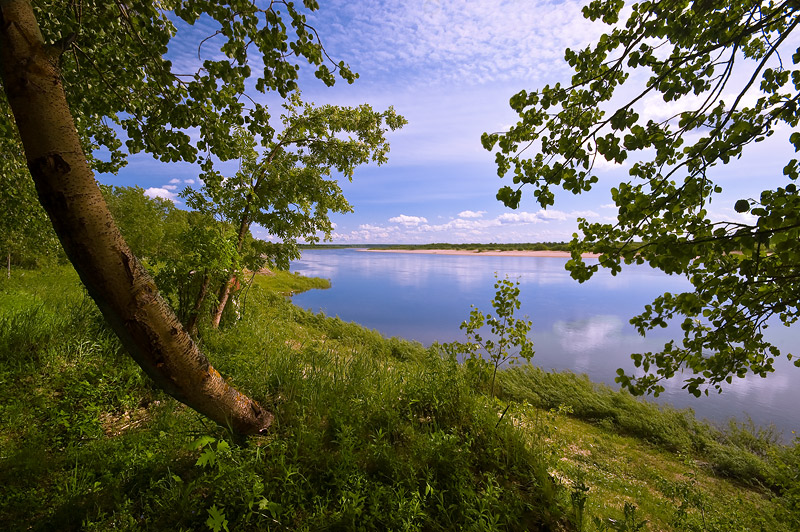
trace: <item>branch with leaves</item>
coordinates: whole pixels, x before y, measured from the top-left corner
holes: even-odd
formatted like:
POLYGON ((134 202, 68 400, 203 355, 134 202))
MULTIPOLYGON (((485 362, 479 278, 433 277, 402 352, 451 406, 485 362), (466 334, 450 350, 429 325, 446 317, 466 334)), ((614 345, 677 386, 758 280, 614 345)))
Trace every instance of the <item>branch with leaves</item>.
MULTIPOLYGON (((634 355, 634 364, 644 372, 635 377, 621 369, 617 380, 632 391, 660 393, 663 380, 688 370, 685 386, 695 396, 749 373, 767 375, 780 352, 762 334, 773 316, 788 326, 797 320, 800 291, 800 197, 797 190, 798 160, 789 160, 783 170, 785 183, 754 198, 741 198, 730 207, 749 218, 727 220, 711 219, 708 210, 711 201, 720 201, 721 185, 711 179, 712 171, 735 161, 750 147, 787 127, 794 131, 800 119, 800 70, 786 64, 789 55, 794 65, 800 63, 800 51, 788 48, 800 20, 800 5, 794 1, 725 0, 720 2, 655 0, 632 5, 626 22, 621 22, 622 0, 594 0, 583 9, 584 16, 613 26, 593 45, 579 51, 567 50, 564 56, 575 72, 569 87, 556 84, 533 92, 521 91, 509 101, 520 121, 506 133, 483 134, 484 148, 495 151, 499 177, 512 173, 513 184, 501 188, 496 197, 510 207, 517 208, 527 188, 543 209, 554 204, 556 187, 579 195, 597 186, 596 164, 599 159, 618 165, 633 157, 628 177, 610 190, 617 210, 616 223, 595 223, 579 218, 568 268, 575 279, 585 281, 602 266, 617 274, 625 263, 646 263, 667 273, 684 274, 693 284, 694 292, 663 295, 632 321, 641 333, 684 315, 682 345, 671 342, 661 352, 634 355), (681 106, 682 110, 661 121, 640 116, 645 96, 681 106), (585 264, 580 253, 589 250, 602 253, 599 264, 585 264)), ((788 139, 795 150, 800 149, 800 133, 791 132, 788 139)))

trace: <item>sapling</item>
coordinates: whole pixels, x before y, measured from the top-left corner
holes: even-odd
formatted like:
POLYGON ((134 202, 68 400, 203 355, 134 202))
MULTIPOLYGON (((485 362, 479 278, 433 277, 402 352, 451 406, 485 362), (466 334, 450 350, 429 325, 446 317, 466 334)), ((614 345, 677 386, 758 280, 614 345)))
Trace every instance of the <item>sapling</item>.
POLYGON ((532 324, 528 317, 516 318, 513 313, 520 308, 519 293, 519 281, 511 281, 507 276, 501 280, 495 273, 496 280, 494 287, 496 291, 491 304, 496 315, 485 314, 472 304, 469 319, 460 324, 460 328, 466 330, 467 342, 452 342, 444 345, 445 350, 466 356, 465 362, 470 367, 479 369, 487 368, 492 370, 490 389, 492 398, 495 393, 495 379, 498 368, 505 363, 514 364, 522 359, 529 363, 534 354, 533 343, 528 337, 532 324), (480 333, 488 326, 490 334, 480 333))

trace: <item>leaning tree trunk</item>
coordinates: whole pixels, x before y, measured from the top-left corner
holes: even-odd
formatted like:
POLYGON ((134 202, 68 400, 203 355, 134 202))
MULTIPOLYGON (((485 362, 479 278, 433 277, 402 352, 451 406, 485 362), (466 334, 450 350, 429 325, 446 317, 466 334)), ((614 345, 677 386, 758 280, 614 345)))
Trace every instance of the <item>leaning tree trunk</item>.
POLYGON ((87 162, 62 86, 57 53, 44 43, 30 3, 22 0, 5 0, 0 3, 0 65, 3 87, 10 103, 23 145, 29 169, 35 182, 39 197, 69 258, 91 296, 129 353, 151 378, 169 394, 218 423, 240 434, 251 434, 265 431, 272 421, 272 415, 252 400, 231 387, 210 364, 161 297, 155 284, 126 244, 111 216, 87 162))

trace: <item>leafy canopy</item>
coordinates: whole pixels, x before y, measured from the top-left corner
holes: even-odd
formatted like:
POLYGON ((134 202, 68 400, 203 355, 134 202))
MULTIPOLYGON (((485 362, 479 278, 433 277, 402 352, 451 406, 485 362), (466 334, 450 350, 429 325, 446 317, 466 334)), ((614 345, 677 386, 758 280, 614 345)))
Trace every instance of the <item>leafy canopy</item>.
MULTIPOLYGON (((237 127, 247 129, 254 137, 268 139, 272 133, 267 106, 251 98, 246 91, 265 93, 274 90, 284 97, 296 89, 300 64, 312 64, 317 78, 332 86, 337 75, 351 83, 357 76, 343 63, 333 64, 312 27, 307 25, 304 11, 318 9, 316 0, 304 0, 301 5, 282 1, 267 2, 263 8, 253 1, 168 0, 163 2, 142 1, 106 2, 92 0, 81 2, 35 1, 34 7, 45 42, 63 50, 60 60, 65 92, 86 152, 95 171, 114 172, 125 164, 126 153, 148 152, 164 162, 178 161, 201 162, 208 171, 215 161, 236 158, 236 144, 230 132, 237 127), (174 65, 166 56, 180 37, 182 46, 198 33, 204 36, 188 54, 172 54, 184 60, 174 65)), ((0 133, 9 125, 0 123, 0 133)))
POLYGON ((598 180, 593 169, 599 160, 619 164, 631 157, 630 175, 611 190, 617 211, 616 223, 595 223, 579 218, 579 231, 572 242, 572 259, 567 266, 576 280, 586 281, 599 267, 582 261, 579 254, 589 250, 602 253, 599 263, 616 274, 624 263, 647 263, 666 272, 686 275, 695 289, 691 292, 662 295, 631 321, 641 333, 682 317, 683 342, 668 342, 661 352, 632 355, 639 376, 619 370, 617 381, 634 392, 663 392, 661 381, 688 369, 684 384, 695 396, 749 373, 765 376, 782 353, 763 336, 769 321, 775 317, 787 326, 797 321, 800 292, 800 199, 795 182, 799 171, 797 158, 786 162, 782 186, 765 190, 756 198, 741 198, 730 207, 749 216, 726 220, 712 219, 707 208, 723 190, 712 178, 712 168, 729 164, 751 145, 775 134, 786 135, 796 152, 800 147, 798 104, 800 97, 800 51, 790 38, 800 21, 798 1, 750 0, 653 0, 631 5, 627 19, 621 22, 622 0, 594 0, 583 9, 584 16, 613 26, 596 44, 579 51, 567 50, 564 56, 575 72, 569 85, 554 84, 532 92, 521 91, 509 100, 520 121, 507 132, 482 135, 484 148, 495 151, 499 177, 511 174, 512 184, 501 188, 496 197, 508 206, 518 208, 524 190, 532 190, 535 200, 544 208, 553 205, 557 187, 577 195, 593 188, 598 180), (643 98, 655 95, 683 109, 664 121, 640 117, 643 98))

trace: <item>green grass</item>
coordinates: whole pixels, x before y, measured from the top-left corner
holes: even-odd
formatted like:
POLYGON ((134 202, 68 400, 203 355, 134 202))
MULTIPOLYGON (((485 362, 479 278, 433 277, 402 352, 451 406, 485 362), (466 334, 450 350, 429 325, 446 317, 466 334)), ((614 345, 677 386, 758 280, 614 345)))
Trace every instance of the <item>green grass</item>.
POLYGON ((625 504, 636 508, 629 522, 647 520, 644 530, 797 530, 800 495, 795 478, 800 470, 799 446, 781 447, 766 434, 738 426, 725 433, 716 432, 687 414, 643 403, 570 374, 549 374, 530 368, 499 373, 499 399, 489 399, 477 379, 462 366, 431 349, 294 307, 283 294, 307 289, 309 281, 284 272, 258 279, 249 290, 242 320, 218 331, 202 330, 201 346, 222 374, 277 415, 271 433, 237 446, 227 433, 156 389, 122 350, 69 268, 19 273, 0 284, 0 514, 3 530, 268 530, 603 530, 622 530, 625 504))
POLYGON ((258 273, 254 278, 254 285, 271 292, 280 293, 284 295, 291 295, 312 289, 325 289, 330 288, 330 280, 319 278, 307 277, 294 273, 279 270, 274 272, 266 273, 258 273))

